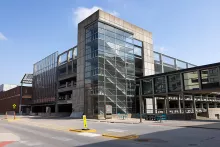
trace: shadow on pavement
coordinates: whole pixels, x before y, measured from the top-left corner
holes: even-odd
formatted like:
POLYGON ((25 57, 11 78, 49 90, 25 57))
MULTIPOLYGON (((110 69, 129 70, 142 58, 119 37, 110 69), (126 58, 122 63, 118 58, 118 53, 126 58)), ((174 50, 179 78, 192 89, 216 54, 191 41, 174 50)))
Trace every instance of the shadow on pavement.
MULTIPOLYGON (((196 146, 200 147, 215 146, 219 146, 220 140, 220 131, 215 129, 216 130, 212 130, 197 128, 193 128, 181 127, 177 128, 171 127, 165 126, 167 127, 160 125, 162 126, 155 126, 155 131, 156 129, 156 127, 160 127, 161 131, 156 131, 150 132, 146 134, 139 135, 139 139, 127 140, 119 140, 121 139, 112 140, 96 143, 85 145, 81 145, 81 147, 87 147, 96 146, 102 147, 125 146, 134 146, 159 147, 185 147, 196 146)), ((220 126, 220 123, 213 123, 215 124, 198 125, 205 128, 210 128, 213 126, 211 125, 216 125, 220 126)))

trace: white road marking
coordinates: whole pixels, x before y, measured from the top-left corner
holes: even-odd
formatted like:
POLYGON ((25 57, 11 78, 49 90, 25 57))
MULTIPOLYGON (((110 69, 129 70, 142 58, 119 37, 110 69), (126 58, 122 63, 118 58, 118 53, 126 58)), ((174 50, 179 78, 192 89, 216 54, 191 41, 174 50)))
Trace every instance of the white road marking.
POLYGON ((7 141, 19 141, 20 139, 21 138, 11 133, 0 133, 0 142, 7 141))
POLYGON ((39 142, 25 141, 20 141, 18 142, 27 146, 39 146, 44 144, 40 142, 39 142))
POLYGON ((115 129, 107 129, 107 131, 114 132, 121 132, 119 133, 124 132, 128 130, 115 129))
POLYGON ((78 133, 78 135, 89 137, 97 137, 102 135, 100 134, 92 133, 88 133, 86 132, 84 133, 78 133))
POLYGON ((73 140, 71 138, 59 137, 52 137, 50 138, 62 141, 68 141, 73 140))

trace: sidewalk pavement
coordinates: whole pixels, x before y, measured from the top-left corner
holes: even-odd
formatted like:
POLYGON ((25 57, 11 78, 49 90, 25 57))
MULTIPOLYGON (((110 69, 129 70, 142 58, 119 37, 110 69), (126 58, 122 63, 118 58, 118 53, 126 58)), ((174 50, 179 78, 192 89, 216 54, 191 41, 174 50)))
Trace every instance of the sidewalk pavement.
MULTIPOLYGON (((64 129, 75 128, 79 128, 83 127, 83 120, 81 119, 58 118, 41 118, 33 116, 29 117, 30 116, 19 116, 16 118, 21 118, 16 121, 16 122, 25 123, 25 122, 28 123, 38 124, 43 126, 44 125, 56 127, 64 129)), ((178 127, 188 127, 197 128, 212 129, 216 129, 220 130, 220 121, 206 121, 194 120, 190 121, 172 120, 164 120, 160 123, 161 122, 150 121, 143 120, 141 124, 144 125, 157 126, 178 127)), ((113 123, 132 124, 136 125, 140 124, 140 121, 139 119, 130 118, 130 119, 123 120, 111 119, 107 120, 87 119, 88 122, 92 122, 95 126, 96 125, 99 123, 113 123)))

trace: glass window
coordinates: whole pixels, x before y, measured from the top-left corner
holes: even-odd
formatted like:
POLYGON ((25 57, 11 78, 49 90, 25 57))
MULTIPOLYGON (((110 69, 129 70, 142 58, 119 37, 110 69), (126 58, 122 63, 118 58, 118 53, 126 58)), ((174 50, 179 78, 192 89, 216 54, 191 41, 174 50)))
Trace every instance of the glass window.
POLYGON ((115 43, 115 39, 111 37, 106 36, 105 39, 106 43, 107 42, 115 43))
POLYGON ((198 75, 197 71, 193 71, 195 72, 188 72, 183 74, 184 78, 184 89, 187 90, 198 90, 199 88, 199 83, 197 79, 198 79, 198 75))
POLYGON ((187 64, 184 62, 177 60, 176 62, 178 70, 179 69, 183 69, 187 68, 187 64))
POLYGON ((124 36, 124 31, 121 30, 116 28, 115 31, 116 33, 122 36, 124 36))
POLYGON ((125 47, 124 46, 116 45, 115 45, 117 50, 124 51, 125 51, 125 47))
POLYGON ((77 55, 77 48, 74 48, 73 53, 73 59, 76 59, 77 55))
POLYGON ((133 44, 133 39, 131 38, 126 38, 126 42, 133 44))
POLYGON ((142 80, 142 93, 143 95, 152 94, 153 93, 152 80, 153 79, 145 79, 147 80, 142 80))
POLYGON ((107 47, 105 48, 105 52, 113 54, 115 54, 115 51, 117 50, 107 47))
POLYGON ((117 40, 116 38, 115 43, 121 46, 125 46, 125 42, 120 40, 117 40))
POLYGON ((59 63, 62 64, 66 62, 67 62, 67 53, 65 53, 59 56, 59 63))
POLYGON ((115 32, 115 28, 111 26, 107 25, 105 25, 105 29, 112 32, 115 32))
POLYGON ((69 60, 72 60, 73 58, 73 50, 71 50, 68 52, 68 56, 69 60))
POLYGON ((142 43, 143 42, 135 39, 133 39, 134 43, 134 45, 141 47, 143 47, 142 43))
POLYGON ((154 60, 156 63, 160 63, 160 54, 155 52, 154 53, 154 60))
POLYGON ((98 32, 102 34, 106 33, 104 32, 106 31, 102 28, 98 28, 98 32))
POLYGON ((104 34, 98 33, 98 38, 104 40, 104 34))
POLYGON ((155 92, 156 93, 165 93, 166 92, 166 88, 165 77, 163 76, 161 77, 159 77, 155 78, 154 84, 155 92))
POLYGON ((129 43, 125 43, 125 47, 133 49, 133 45, 129 43))
POLYGON ((115 38, 113 37, 115 37, 115 33, 107 30, 105 30, 105 35, 107 36, 115 38))
POLYGON ((174 66, 175 64, 174 59, 166 56, 164 55, 162 55, 162 59, 163 63, 169 66, 170 64, 170 66, 174 66))
POLYGON ((189 64, 188 63, 188 68, 196 67, 194 66, 196 65, 189 64))
POLYGON ((127 38, 132 38, 132 34, 125 32, 124 31, 124 36, 127 38))
POLYGON ((101 22, 98 22, 98 26, 99 28, 103 28, 103 30, 105 25, 101 22))
POLYGON ((115 44, 111 42, 105 42, 105 46, 111 48, 115 49, 115 44))
POLYGON ((142 56, 142 48, 136 47, 135 45, 134 50, 134 54, 140 56, 142 56))
POLYGON ((164 72, 168 72, 175 71, 177 69, 175 67, 167 65, 168 64, 164 64, 163 67, 164 68, 164 72))
POLYGON ((168 78, 168 91, 172 92, 175 91, 181 91, 181 84, 180 75, 179 74, 175 74, 173 75, 169 75, 168 78))
POLYGON ((116 34, 116 39, 118 39, 124 41, 125 39, 125 37, 119 34, 116 34))
POLYGON ((212 88, 216 88, 220 86, 219 83, 219 78, 218 74, 219 74, 218 68, 212 68, 210 69, 202 70, 201 72, 202 88, 205 89, 212 88))

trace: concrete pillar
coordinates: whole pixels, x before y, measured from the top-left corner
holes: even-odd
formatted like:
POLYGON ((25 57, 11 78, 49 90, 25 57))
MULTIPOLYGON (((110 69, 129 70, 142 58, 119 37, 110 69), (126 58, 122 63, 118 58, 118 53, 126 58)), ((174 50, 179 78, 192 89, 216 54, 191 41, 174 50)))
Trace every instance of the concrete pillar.
POLYGON ((184 94, 182 94, 183 102, 183 107, 184 115, 186 113, 185 104, 185 99, 184 94))
POLYGON ((200 108, 204 109, 203 108, 203 103, 201 101, 200 106, 200 108))
POLYGON ((209 107, 209 103, 207 101, 206 106, 208 110, 209 107))
POLYGON ((55 106, 55 113, 58 113, 59 112, 59 108, 57 103, 55 106))
POLYGON ((178 103, 179 113, 181 113, 181 103, 180 94, 178 97, 178 103))
POLYGON ((166 97, 164 97, 164 106, 163 104, 164 113, 167 114, 167 104, 166 97))
POLYGON ((167 95, 166 99, 167 103, 166 102, 167 106, 166 104, 167 108, 167 114, 169 114, 169 106, 170 108, 169 103, 169 97, 167 95))
POLYGON ((193 110, 195 115, 197 115, 197 112, 196 109, 197 111, 196 106, 196 102, 194 96, 192 96, 193 100, 193 110))
POLYGON ((153 114, 157 113, 156 112, 155 99, 154 95, 152 99, 153 99, 153 114))
POLYGON ((217 108, 217 104, 218 103, 214 102, 214 108, 217 108))

